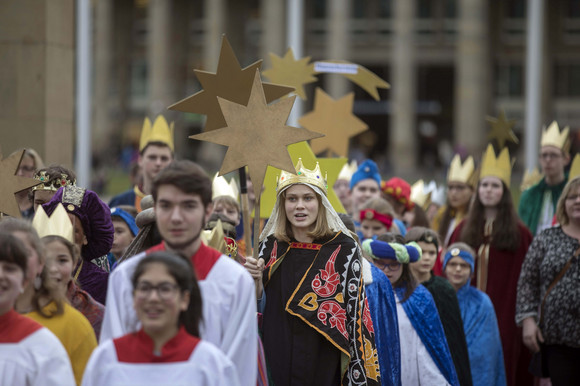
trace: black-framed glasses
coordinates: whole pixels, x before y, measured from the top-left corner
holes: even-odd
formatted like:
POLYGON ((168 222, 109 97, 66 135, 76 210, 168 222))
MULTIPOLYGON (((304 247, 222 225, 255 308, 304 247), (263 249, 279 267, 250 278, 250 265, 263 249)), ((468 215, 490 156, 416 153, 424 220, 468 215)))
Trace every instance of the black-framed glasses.
POLYGON ((384 271, 386 268, 390 271, 396 271, 401 268, 401 263, 400 263, 396 261, 390 261, 390 262, 374 259, 376 260, 373 260, 374 264, 380 269, 384 271))
POLYGON ((150 297, 151 293, 155 290, 159 298, 163 300, 168 300, 172 299, 179 288, 177 284, 165 282, 155 285, 146 282, 138 283, 135 289, 135 296, 140 299, 146 299, 150 297))

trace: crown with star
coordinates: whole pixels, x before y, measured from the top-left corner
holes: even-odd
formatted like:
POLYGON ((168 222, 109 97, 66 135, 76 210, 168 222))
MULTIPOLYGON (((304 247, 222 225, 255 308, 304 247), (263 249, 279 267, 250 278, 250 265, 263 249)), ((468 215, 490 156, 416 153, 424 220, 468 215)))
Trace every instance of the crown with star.
POLYGON ((547 129, 543 130, 541 140, 540 146, 552 146, 556 147, 560 149, 566 153, 568 153, 570 145, 569 136, 569 126, 565 127, 561 132, 557 122, 553 121, 548 127, 547 129))
POLYGON ((56 207, 51 216, 49 217, 42 206, 38 206, 33 219, 32 224, 41 239, 42 238, 48 236, 59 236, 74 244, 74 228, 68 215, 63 205, 60 202, 56 207))
POLYGON ((147 146, 149 144, 153 142, 160 142, 168 146, 173 153, 174 149, 174 124, 168 125, 167 121, 161 114, 155 120, 153 124, 151 124, 151 120, 147 117, 145 118, 141 133, 139 151, 143 151, 147 146))
POLYGON ((296 171, 296 174, 289 173, 283 170, 282 170, 279 178, 278 179, 276 191, 279 192, 289 185, 301 183, 304 184, 310 184, 320 188, 327 195, 327 180, 326 175, 323 179, 318 161, 314 170, 306 169, 302 163, 302 159, 300 157, 295 167, 296 171))
POLYGON ((497 158, 492 144, 488 144, 487 148, 483 156, 481 166, 481 170, 479 178, 480 180, 485 177, 491 176, 496 177, 503 181, 509 189, 510 184, 512 164, 510 158, 508 148, 504 147, 500 152, 497 158))
POLYGON ((70 185, 72 186, 76 185, 76 180, 71 181, 69 175, 62 173, 58 176, 51 176, 45 171, 43 170, 36 173, 33 178, 43 183, 32 187, 32 191, 42 190, 56 192, 59 188, 70 185))
POLYGON ((448 172, 447 179, 448 183, 451 182, 459 182, 471 185, 474 183, 472 181, 475 169, 474 161, 472 156, 469 156, 463 164, 458 153, 453 158, 450 165, 448 172))

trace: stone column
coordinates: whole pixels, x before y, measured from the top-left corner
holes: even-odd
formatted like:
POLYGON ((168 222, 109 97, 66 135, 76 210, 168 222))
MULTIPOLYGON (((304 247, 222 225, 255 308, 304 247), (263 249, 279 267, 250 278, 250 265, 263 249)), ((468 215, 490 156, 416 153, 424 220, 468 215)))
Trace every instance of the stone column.
POLYGON ((271 64, 269 56, 271 52, 279 56, 283 56, 288 48, 285 43, 285 20, 284 16, 285 12, 285 5, 283 0, 262 0, 261 5, 261 19, 262 24, 261 43, 261 57, 264 61, 262 69, 270 68, 271 64))
POLYGON ((414 0, 395 0, 393 17, 394 27, 391 80, 392 110, 390 118, 389 139, 389 146, 388 153, 395 173, 404 173, 416 166, 418 144, 415 123, 415 105, 417 97, 415 58, 414 22, 416 5, 414 0))
POLYGON ((109 91, 111 86, 112 42, 112 38, 114 29, 113 16, 113 0, 98 0, 95 5, 95 67, 94 96, 93 102, 94 120, 92 135, 92 148, 95 153, 102 151, 107 145, 107 139, 110 138, 111 129, 110 114, 110 104, 111 100, 109 91))
POLYGON ((171 45, 170 38, 172 29, 171 16, 171 12, 172 0, 149 0, 148 31, 148 70, 149 94, 149 112, 152 118, 159 114, 165 113, 168 106, 176 100, 174 93, 173 70, 171 64, 171 45))
MULTIPOLYGON (((349 25, 351 4, 351 0, 333 0, 327 1, 328 13, 328 21, 326 37, 327 52, 326 57, 321 59, 334 60, 350 60, 350 46, 349 42, 350 34, 349 25)), ((338 75, 329 75, 326 79, 326 85, 325 89, 328 94, 335 99, 339 99, 345 95, 350 91, 351 86, 346 78, 338 75)))
POLYGON ((212 72, 216 72, 221 46, 221 37, 225 30, 225 0, 205 0, 204 5, 205 12, 204 17, 205 28, 203 54, 204 64, 205 70, 212 72))
POLYGON ((464 146, 471 155, 479 155, 486 145, 486 134, 489 129, 485 119, 489 109, 490 92, 489 83, 491 65, 489 56, 488 37, 488 2, 483 0, 459 0, 458 5, 458 36, 455 62, 456 66, 456 83, 454 121, 454 143, 464 146))
POLYGON ((55 163, 73 167, 74 127, 74 78, 75 0, 49 1, 30 1, 3 1, 0 13, 0 128, 0 140, 3 156, 7 156, 18 148, 31 147, 38 151, 47 164, 55 163))

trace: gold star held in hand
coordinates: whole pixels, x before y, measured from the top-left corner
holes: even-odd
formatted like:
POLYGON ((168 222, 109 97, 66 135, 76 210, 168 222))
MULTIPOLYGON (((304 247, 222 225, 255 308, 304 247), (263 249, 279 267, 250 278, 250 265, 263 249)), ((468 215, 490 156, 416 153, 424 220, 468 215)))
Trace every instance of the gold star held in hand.
POLYGON ((516 122, 515 120, 507 120, 504 110, 501 110, 498 118, 487 116, 486 119, 491 125, 492 129, 488 137, 491 140, 495 139, 499 145, 499 149, 503 149, 507 142, 512 142, 515 144, 519 143, 518 139, 512 129, 515 126, 516 122))
POLYGON ((227 124, 225 128, 192 136, 189 138, 207 141, 228 147, 220 172, 223 175, 247 165, 250 177, 253 183, 256 198, 260 194, 268 165, 296 174, 296 170, 286 147, 291 144, 323 136, 323 134, 312 132, 306 129, 287 126, 286 123, 296 96, 281 100, 271 105, 267 105, 259 73, 257 69, 247 106, 241 105, 218 97, 219 103, 227 124))
MULTIPOLYGON (((193 69, 203 88, 204 89, 170 106, 169 109, 183 112, 204 114, 208 117, 203 131, 209 131, 225 127, 226 123, 216 97, 222 98, 243 105, 247 104, 256 70, 261 67, 262 59, 242 69, 230 44, 225 36, 223 36, 221 49, 217 71, 214 73, 193 69)), ((293 91, 292 87, 266 83, 262 83, 267 102, 269 103, 293 91)))
POLYGON ((269 53, 273 68, 263 71, 263 75, 268 78, 271 82, 278 84, 291 86, 295 88, 295 93, 304 100, 307 99, 305 94, 304 85, 314 82, 318 80, 314 75, 314 64, 309 62, 311 57, 307 57, 296 60, 290 47, 283 58, 271 53, 269 53))
POLYGON ((4 160, 0 152, 0 181, 3 181, 0 184, 0 212, 10 216, 20 218, 21 214, 15 195, 15 193, 28 189, 41 183, 38 180, 31 178, 16 176, 17 171, 24 154, 24 150, 21 152, 13 154, 4 160))
POLYGON ((347 157, 349 142, 350 137, 354 136, 368 129, 368 126, 361 120, 352 114, 352 110, 354 99, 354 93, 350 93, 338 100, 333 99, 321 89, 317 88, 315 93, 314 110, 299 119, 299 124, 310 130, 319 132, 326 135, 324 139, 313 141, 311 143, 312 150, 317 154, 330 149, 340 156, 347 157))

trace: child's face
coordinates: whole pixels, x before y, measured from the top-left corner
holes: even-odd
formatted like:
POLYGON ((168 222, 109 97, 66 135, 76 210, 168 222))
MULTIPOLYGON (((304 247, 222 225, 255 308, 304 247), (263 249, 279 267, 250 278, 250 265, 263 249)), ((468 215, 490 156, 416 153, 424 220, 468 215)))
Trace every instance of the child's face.
POLYGON ((130 229, 126 223, 122 220, 113 220, 114 229, 115 231, 113 244, 111 248, 111 251, 116 258, 121 257, 125 250, 129 245, 133 241, 134 237, 130 229))
POLYGON ((21 268, 17 264, 5 261, 0 261, 0 316, 13 309, 16 300, 21 293, 24 286, 24 274, 21 268))
POLYGON ((239 224, 240 220, 240 216, 238 211, 235 207, 227 205, 223 203, 220 202, 214 205, 213 213, 214 212, 215 213, 224 215, 229 219, 234 222, 236 226, 239 224))
POLYGON ((74 266, 74 261, 69 249, 60 241, 53 241, 44 245, 46 256, 46 267, 48 274, 48 279, 56 284, 63 293, 67 293, 68 285, 72 278, 72 273, 74 266))
POLYGON ((375 219, 362 219, 360 228, 364 239, 368 239, 388 232, 388 228, 381 222, 375 219))
POLYGON ((471 275, 471 268, 469 264, 459 256, 457 256, 450 259, 447 264, 445 270, 445 274, 448 280, 453 287, 457 290, 466 284, 471 275))

